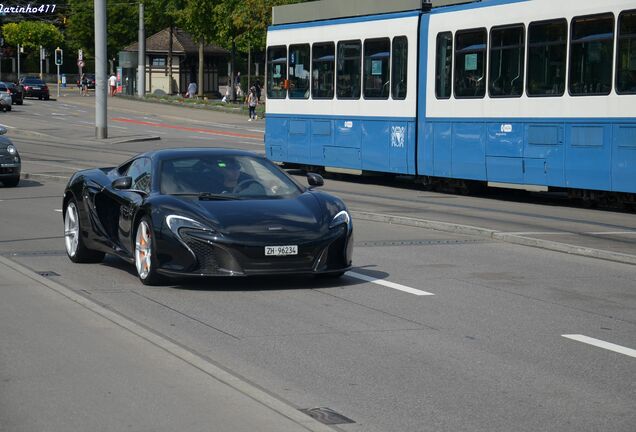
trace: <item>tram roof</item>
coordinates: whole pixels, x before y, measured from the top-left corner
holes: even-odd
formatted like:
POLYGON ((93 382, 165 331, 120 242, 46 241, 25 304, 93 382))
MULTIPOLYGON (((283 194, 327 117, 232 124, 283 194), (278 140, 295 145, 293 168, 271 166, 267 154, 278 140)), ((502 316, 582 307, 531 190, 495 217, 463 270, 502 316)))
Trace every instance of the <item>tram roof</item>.
POLYGON ((402 12, 421 10, 427 10, 431 8, 469 3, 480 2, 481 0, 358 0, 319 0, 308 2, 278 6, 274 6, 272 10, 272 24, 277 25, 333 19, 402 12))

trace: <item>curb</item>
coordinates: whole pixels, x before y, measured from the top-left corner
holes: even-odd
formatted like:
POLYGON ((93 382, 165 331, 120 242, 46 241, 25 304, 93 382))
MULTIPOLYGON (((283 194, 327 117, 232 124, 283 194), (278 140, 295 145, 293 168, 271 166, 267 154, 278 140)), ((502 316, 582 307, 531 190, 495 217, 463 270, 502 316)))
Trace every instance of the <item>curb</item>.
POLYGON ((69 173, 69 177, 48 174, 30 173, 24 173, 24 171, 21 175, 21 179, 33 179, 37 180, 37 179, 53 181, 67 183, 72 173, 69 173))
POLYGON ((76 303, 98 315, 116 324, 131 333, 162 349, 168 353, 240 393, 248 397, 311 432, 333 432, 337 430, 321 423, 305 414, 288 402, 283 400, 252 384, 246 380, 199 354, 183 347, 163 336, 152 331, 122 315, 87 298, 67 287, 37 274, 20 264, 0 255, 0 264, 76 303))
POLYGON ((109 140, 111 139, 100 140, 92 139, 88 140, 99 144, 111 144, 115 145, 129 143, 140 142, 161 140, 161 137, 157 135, 150 135, 148 136, 129 137, 127 138, 115 139, 109 140))
POLYGON ((478 227, 412 218, 353 210, 351 212, 352 217, 362 220, 379 222, 430 229, 445 232, 468 235, 472 235, 514 244, 532 247, 564 253, 632 265, 636 265, 636 255, 632 255, 574 245, 516 235, 478 227))

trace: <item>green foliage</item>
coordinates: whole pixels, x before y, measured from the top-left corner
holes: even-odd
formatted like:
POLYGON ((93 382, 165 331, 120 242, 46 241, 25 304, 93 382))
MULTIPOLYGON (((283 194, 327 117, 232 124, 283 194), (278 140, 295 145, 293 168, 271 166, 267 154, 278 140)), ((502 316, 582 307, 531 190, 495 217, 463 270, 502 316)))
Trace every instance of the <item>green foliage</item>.
MULTIPOLYGON (((107 52, 109 58, 114 58, 121 49, 136 39, 138 32, 138 5, 134 3, 107 2, 107 52)), ((70 48, 77 49, 82 49, 88 54, 94 57, 94 0, 69 0, 68 4, 69 16, 66 32, 67 40, 70 48)))
POLYGON ((254 50, 263 50, 265 46, 267 28, 271 25, 271 12, 273 6, 303 2, 308 0, 225 0, 213 2, 213 0, 202 0, 217 3, 211 16, 217 34, 216 41, 226 48, 231 49, 233 40, 239 51, 247 52, 249 46, 254 50))
POLYGON ((62 44, 64 38, 61 32, 52 24, 46 23, 39 21, 24 21, 17 23, 8 23, 2 26, 2 31, 6 44, 14 46, 21 45, 26 48, 39 49, 40 45, 47 48, 54 48, 62 44))

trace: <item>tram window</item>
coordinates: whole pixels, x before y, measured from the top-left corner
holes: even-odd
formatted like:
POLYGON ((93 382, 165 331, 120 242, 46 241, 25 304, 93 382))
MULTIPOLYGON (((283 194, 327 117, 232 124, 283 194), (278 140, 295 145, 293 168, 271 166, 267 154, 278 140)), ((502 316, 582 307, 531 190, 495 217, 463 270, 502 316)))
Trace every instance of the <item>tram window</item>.
POLYGON ((407 89, 408 57, 408 39, 404 36, 400 36, 393 39, 392 54, 391 80, 392 82, 392 98, 398 100, 406 99, 407 89))
POLYGON ((569 90, 571 95, 607 95, 611 92, 612 84, 612 71, 614 40, 614 15, 610 13, 598 15, 581 17, 572 19, 569 78, 569 90))
POLYGON ((617 86, 616 91, 620 94, 636 94, 636 10, 625 12, 619 16, 619 36, 618 49, 617 72, 617 86))
POLYGON ((523 92, 525 43, 524 36, 524 27, 520 25, 500 28, 494 28, 491 30, 490 47, 489 95, 492 97, 520 97, 523 92))
POLYGON ((285 46, 275 46, 267 48, 267 97, 273 99, 284 99, 286 96, 285 82, 287 78, 287 51, 285 46))
POLYGON ((312 98, 319 99, 332 99, 334 95, 334 76, 335 54, 335 47, 333 42, 328 43, 317 43, 313 45, 312 50, 312 98))
POLYGON ((487 33, 485 29, 479 29, 475 30, 461 31, 456 33, 455 70, 455 83, 454 88, 456 98, 481 98, 485 97, 486 65, 487 33))
POLYGON ((364 97, 368 99, 388 99, 390 88, 390 72, 389 68, 390 62, 390 39, 386 38, 376 39, 365 40, 364 45, 364 73, 363 77, 364 87, 364 97))
POLYGON ((337 46, 337 86, 336 90, 338 99, 359 99, 361 94, 361 42, 359 41, 349 41, 339 42, 337 46))
POLYGON ((452 34, 451 32, 437 34, 436 76, 436 97, 439 99, 449 99, 451 95, 452 79, 452 49, 453 45, 452 34))
POLYGON ((565 89, 566 63, 567 51, 567 22, 564 18, 557 20, 531 23, 528 28, 528 45, 527 92, 528 96, 563 96, 565 89))
POLYGON ((309 99, 310 77, 310 48, 309 44, 300 44, 298 45, 290 45, 288 58, 289 64, 289 99, 309 99))

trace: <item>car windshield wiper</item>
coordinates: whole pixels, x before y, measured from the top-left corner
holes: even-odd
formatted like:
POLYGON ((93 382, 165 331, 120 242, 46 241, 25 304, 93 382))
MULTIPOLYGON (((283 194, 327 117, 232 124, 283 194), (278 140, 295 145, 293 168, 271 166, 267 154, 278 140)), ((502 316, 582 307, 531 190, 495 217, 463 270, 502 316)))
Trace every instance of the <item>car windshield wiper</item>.
POLYGON ((242 198, 229 194, 221 194, 205 192, 201 192, 198 196, 200 200, 238 200, 242 198))
POLYGON ((206 192, 179 192, 175 193, 171 193, 168 195, 179 196, 195 196, 202 200, 240 200, 241 198, 237 196, 228 194, 221 194, 206 192))

